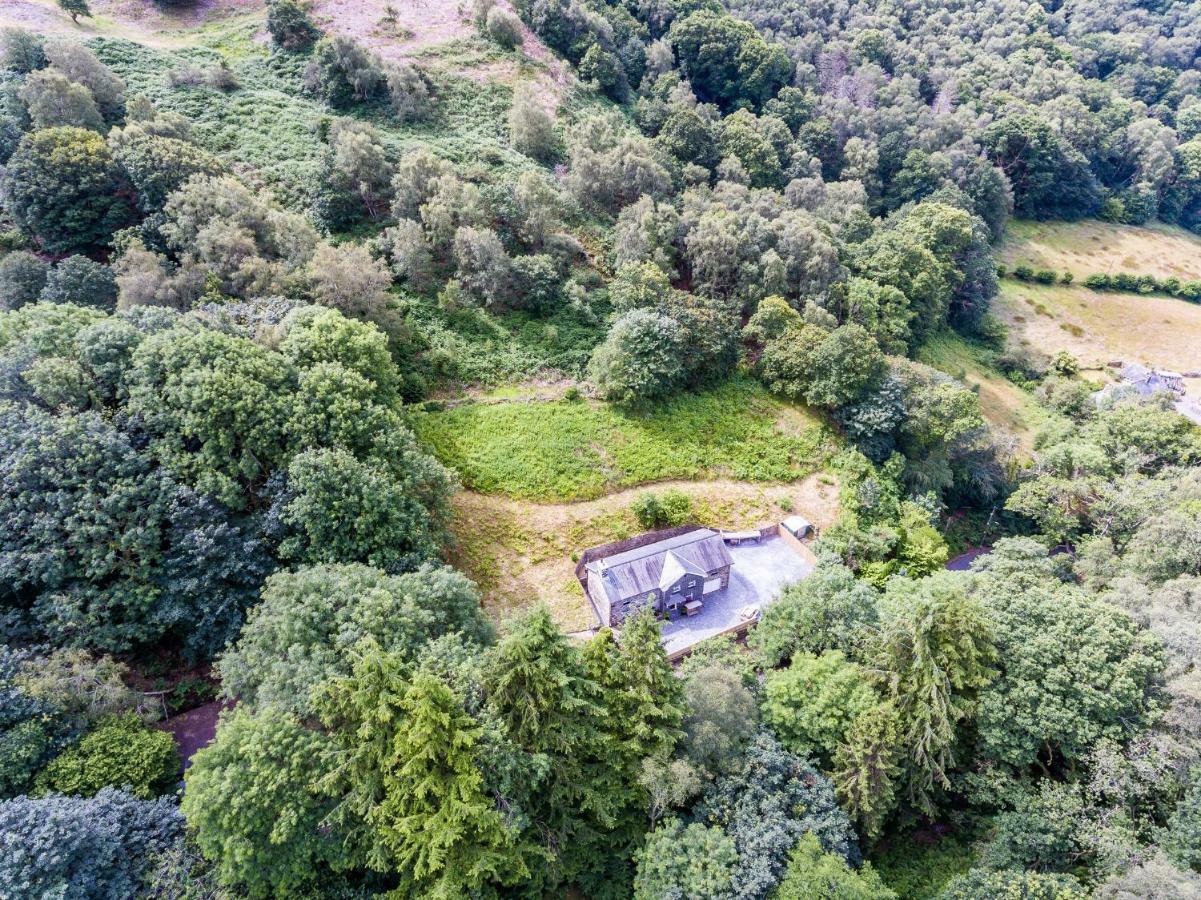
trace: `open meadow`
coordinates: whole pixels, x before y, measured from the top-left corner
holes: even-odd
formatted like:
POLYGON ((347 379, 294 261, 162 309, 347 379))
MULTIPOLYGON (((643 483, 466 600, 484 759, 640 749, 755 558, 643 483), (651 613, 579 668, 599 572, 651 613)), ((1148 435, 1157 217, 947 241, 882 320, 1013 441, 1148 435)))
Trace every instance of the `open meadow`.
POLYGON ((1024 264, 1036 269, 1048 269, 1059 273, 1070 272, 1078 282, 1091 274, 1111 274, 1122 272, 1153 275, 1158 278, 1176 277, 1183 281, 1201 279, 1201 238, 1184 229, 1159 223, 1137 226, 1090 220, 1070 222, 1015 220, 1007 225, 1004 239, 997 250, 998 260, 1008 269, 1024 264))

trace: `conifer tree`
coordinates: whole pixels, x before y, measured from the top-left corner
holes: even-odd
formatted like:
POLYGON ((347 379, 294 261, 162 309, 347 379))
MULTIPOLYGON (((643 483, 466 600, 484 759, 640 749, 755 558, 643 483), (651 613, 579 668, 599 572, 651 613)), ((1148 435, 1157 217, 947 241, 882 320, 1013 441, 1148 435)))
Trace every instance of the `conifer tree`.
POLYGON ((833 779, 838 796, 846 810, 861 827, 863 834, 871 839, 878 836, 896 801, 896 780, 900 772, 897 756, 899 740, 899 724, 896 712, 891 704, 883 703, 863 712, 851 723, 844 740, 835 753, 833 779))
POLYGON ((683 735, 682 724, 685 715, 684 682, 676 677, 663 647, 660 626, 649 609, 644 609, 624 623, 619 642, 619 671, 624 680, 628 715, 625 726, 628 730, 627 738, 633 745, 639 757, 670 755, 683 735))
POLYGON ((510 884, 529 875, 523 856, 527 849, 485 792, 478 751, 482 730, 448 686, 432 673, 419 671, 408 683, 403 660, 365 641, 350 677, 332 683, 323 701, 324 722, 334 730, 344 749, 341 766, 323 783, 329 791, 345 795, 332 817, 345 826, 370 869, 399 876, 402 896, 456 899, 486 884, 510 884))
POLYGON ((622 804, 620 781, 613 768, 613 745, 602 726, 606 717, 601 686, 589 676, 579 655, 551 619, 543 606, 511 625, 508 635, 494 648, 484 679, 490 707, 516 744, 527 753, 542 759, 544 776, 531 790, 525 809, 550 863, 531 874, 531 895, 553 894, 607 863, 607 854, 598 853, 599 843, 616 826, 616 814, 622 804))
POLYGON ((879 670, 887 693, 900 715, 902 744, 908 761, 905 774, 907 799, 920 811, 933 816, 937 792, 950 786, 949 771, 955 766, 958 723, 972 715, 977 691, 988 684, 995 673, 988 667, 995 657, 991 626, 981 605, 965 595, 963 584, 949 572, 920 580, 896 579, 890 582, 882 604, 881 627, 877 651, 879 670))

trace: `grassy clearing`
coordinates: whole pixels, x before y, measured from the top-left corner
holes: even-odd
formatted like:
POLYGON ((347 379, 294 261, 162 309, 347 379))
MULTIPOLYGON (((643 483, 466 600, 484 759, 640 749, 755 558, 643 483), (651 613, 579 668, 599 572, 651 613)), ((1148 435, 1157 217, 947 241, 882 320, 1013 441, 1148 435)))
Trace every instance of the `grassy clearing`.
MULTIPOLYGON (((595 626, 595 616, 574 575, 575 559, 583 548, 625 538, 642 531, 629 508, 632 501, 647 488, 635 488, 588 502, 544 504, 464 491, 455 498, 452 528, 456 539, 449 561, 469 575, 482 589, 485 609, 496 622, 538 603, 546 603, 558 625, 566 631, 581 631, 595 626)), ((784 486, 729 481, 675 482, 654 487, 657 492, 671 488, 688 494, 693 500, 694 519, 699 524, 735 529, 771 524, 793 509, 823 528, 833 522, 837 514, 837 482, 824 473, 784 486)))
POLYGON ((1052 414, 1042 408, 1031 394, 1016 385, 994 368, 991 350, 969 342, 955 332, 945 331, 935 336, 919 349, 918 357, 921 361, 957 378, 977 392, 983 414, 990 423, 1014 435, 1025 449, 1032 449, 1035 433, 1050 419, 1052 414))
MULTIPOLYGON (((1064 349, 1076 356, 1085 368, 1104 376, 1107 362, 1120 360, 1180 371, 1201 368, 1201 353, 1197 337, 1201 332, 1201 307, 1175 298, 1091 291, 1077 286, 1044 286, 1005 281, 993 307, 1010 328, 1010 340, 1050 355, 1064 349)), ((1201 382, 1193 378, 1188 392, 1201 397, 1201 382)))
MULTIPOLYGON (((588 320, 570 306, 561 307, 546 318, 525 312, 493 313, 473 306, 450 312, 440 309, 434 299, 408 295, 404 302, 410 319, 429 345, 440 382, 494 386, 525 380, 542 371, 562 372, 574 378, 581 375, 595 346, 603 340, 607 326, 603 319, 588 320)), ((514 396, 520 395, 519 389, 511 388, 514 396)))
POLYGON ((583 500, 635 485, 670 479, 698 480, 725 477, 746 481, 785 482, 796 480, 820 469, 833 448, 833 434, 808 410, 773 399, 755 382, 737 379, 703 394, 685 394, 646 415, 629 414, 607 405, 588 402, 473 403, 438 412, 416 413, 412 421, 418 434, 444 463, 458 470, 466 486, 477 492, 534 500, 583 500))
POLYGON ((1159 278, 1176 277, 1183 281, 1201 279, 1201 238, 1183 229, 1158 223, 1141 227, 1095 221, 1073 222, 1053 222, 1013 221, 1007 228, 1005 238, 998 252, 999 260, 1010 269, 1019 264, 1061 272, 1071 272, 1078 281, 1091 274, 1111 274, 1122 272, 1153 275, 1159 278))

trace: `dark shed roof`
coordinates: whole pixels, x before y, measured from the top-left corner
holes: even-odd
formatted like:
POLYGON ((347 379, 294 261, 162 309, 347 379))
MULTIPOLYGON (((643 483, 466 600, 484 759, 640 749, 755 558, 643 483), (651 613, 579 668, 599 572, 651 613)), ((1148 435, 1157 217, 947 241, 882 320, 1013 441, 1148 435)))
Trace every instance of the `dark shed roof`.
POLYGON ((709 575, 733 563, 721 535, 710 529, 697 529, 683 534, 588 563, 586 568, 599 575, 607 593, 612 601, 621 601, 660 588, 665 566, 670 562, 669 568, 709 575))

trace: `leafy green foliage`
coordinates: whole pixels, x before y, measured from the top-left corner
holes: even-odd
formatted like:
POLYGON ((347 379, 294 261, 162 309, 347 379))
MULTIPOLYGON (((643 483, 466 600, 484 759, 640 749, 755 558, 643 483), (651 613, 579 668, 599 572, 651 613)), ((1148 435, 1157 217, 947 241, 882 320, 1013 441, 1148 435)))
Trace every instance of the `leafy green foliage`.
POLYGON ((478 594, 466 577, 451 569, 428 566, 410 574, 392 575, 361 565, 310 567, 274 575, 264 584, 262 602, 252 610, 238 641, 219 661, 225 693, 252 707, 275 707, 305 715, 313 713, 314 692, 326 681, 350 675, 355 645, 369 637, 378 647, 398 658, 412 660, 427 641, 449 633, 459 633, 470 642, 487 643, 492 633, 480 610, 478 594))
POLYGON ((988 756, 1019 768, 1037 764, 1048 768, 1060 761, 1080 760, 1101 737, 1120 739, 1149 714, 1151 685, 1162 664, 1158 643, 1121 611, 1084 595, 1079 589, 1055 583, 1053 569, 1040 546, 1031 542, 1007 541, 980 566, 983 575, 973 593, 988 610, 998 651, 998 676, 981 694, 978 721, 981 749, 988 756))
POLYGON ((810 767, 805 761, 781 748, 771 735, 761 734, 748 748, 741 764, 734 772, 719 777, 702 797, 693 814, 701 822, 722 827, 734 841, 740 855, 733 882, 734 897, 763 898, 775 887, 787 867, 788 857, 799 838, 807 832, 815 835, 824 851, 831 852, 857 866, 860 860, 856 838, 845 813, 838 807, 829 781, 810 767))
POLYGON ((691 497, 681 491, 670 489, 660 495, 650 492, 642 493, 631 503, 631 508, 640 526, 646 530, 659 529, 686 524, 693 516, 691 497))
POLYGON ((1015 896, 1031 900, 1084 900, 1088 895, 1073 876, 1024 872, 976 870, 953 880, 939 896, 939 900, 990 900, 997 897, 1015 896))
POLYGON ((681 69, 704 99, 730 109, 741 105, 759 106, 777 93, 789 80, 792 66, 782 48, 765 42, 750 24, 721 13, 701 9, 674 23, 668 37, 679 59, 681 69))
POLYGON ((322 875, 322 866, 338 858, 337 838, 319 827, 334 805, 317 791, 315 783, 332 765, 331 757, 336 748, 330 738, 302 727, 291 715, 270 707, 254 713, 240 707, 222 718, 214 742, 197 753, 185 775, 186 787, 181 807, 201 851, 215 862, 222 882, 245 890, 251 896, 263 897, 310 886, 322 875))
POLYGON ((1192 773, 1184 796, 1171 817, 1165 848, 1167 855, 1179 866, 1201 872, 1201 770, 1195 769, 1192 773))
POLYGON ((739 858, 734 843, 720 828, 707 826, 701 823, 682 824, 678 819, 671 819, 647 836, 646 844, 637 855, 638 870, 634 885, 634 900, 655 900, 667 896, 679 896, 683 898, 714 898, 727 896, 739 858))
POLYGON ((14 310, 37 301, 46 285, 50 267, 42 260, 31 253, 23 251, 17 251, 6 254, 0 261, 0 310, 14 310))
POLYGON ((172 734, 147 728, 133 715, 103 720, 77 744, 54 759, 38 777, 37 785, 40 790, 89 797, 106 787, 121 788, 136 797, 147 800, 168 792, 173 785, 179 768, 179 759, 172 734))
POLYGON ((856 579, 850 569, 824 560, 808 577, 784 588, 775 602, 765 610, 761 622, 750 634, 749 644, 757 653, 764 668, 774 668, 802 653, 815 654, 836 650, 855 660, 863 658, 863 641, 866 633, 877 621, 877 596, 869 585, 856 579))
POLYGON ((101 136, 92 131, 75 127, 55 127, 29 133, 23 138, 8 163, 5 192, 6 207, 20 228, 44 250, 51 253, 64 253, 105 243, 113 232, 128 222, 131 213, 121 191, 113 155, 101 136))
POLYGON ((812 832, 801 837, 793 853, 788 869, 776 895, 781 900, 807 900, 818 897, 834 900, 895 900, 896 895, 885 887, 869 862, 858 870, 852 869, 841 857, 825 852, 812 832))
POLYGON ((764 720, 792 752, 829 763, 836 748, 842 744, 854 720, 876 705, 879 699, 866 673, 847 661, 840 651, 834 650, 819 655, 795 654, 788 669, 768 673, 765 685, 764 720))
POLYGON ((48 273, 46 283, 39 298, 44 302, 94 307, 110 312, 116 307, 117 289, 115 278, 111 268, 76 253, 59 261, 48 273))

